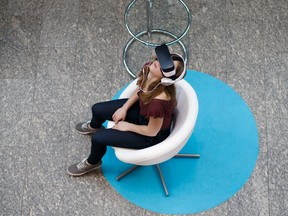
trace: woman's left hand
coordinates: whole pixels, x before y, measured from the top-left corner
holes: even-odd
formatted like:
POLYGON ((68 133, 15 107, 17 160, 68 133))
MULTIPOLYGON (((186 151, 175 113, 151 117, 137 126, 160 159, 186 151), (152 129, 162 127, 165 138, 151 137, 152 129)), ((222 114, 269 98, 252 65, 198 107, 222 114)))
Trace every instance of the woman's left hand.
POLYGON ((124 121, 120 121, 111 128, 121 131, 127 131, 131 130, 129 128, 131 127, 131 123, 124 121))

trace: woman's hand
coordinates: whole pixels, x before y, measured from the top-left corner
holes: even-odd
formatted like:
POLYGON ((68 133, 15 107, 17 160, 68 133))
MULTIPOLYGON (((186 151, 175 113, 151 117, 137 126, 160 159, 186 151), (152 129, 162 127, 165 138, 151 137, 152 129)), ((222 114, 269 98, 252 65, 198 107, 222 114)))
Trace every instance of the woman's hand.
POLYGON ((130 129, 132 124, 128 122, 122 121, 120 121, 112 127, 113 129, 121 131, 129 131, 132 129, 130 129))
POLYGON ((113 115, 112 114, 112 118, 116 125, 119 121, 124 121, 126 117, 127 112, 126 109, 125 110, 122 106, 121 108, 117 109, 113 115))

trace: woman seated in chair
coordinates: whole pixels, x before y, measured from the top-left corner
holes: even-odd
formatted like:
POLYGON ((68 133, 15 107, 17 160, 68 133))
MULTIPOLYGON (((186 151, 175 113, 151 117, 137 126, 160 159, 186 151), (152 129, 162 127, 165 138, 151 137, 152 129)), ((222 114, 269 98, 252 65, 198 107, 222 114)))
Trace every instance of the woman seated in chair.
POLYGON ((100 168, 102 163, 101 159, 106 153, 107 146, 135 149, 141 149, 149 147, 158 143, 167 138, 170 133, 170 126, 174 109, 176 105, 176 91, 174 83, 183 78, 186 72, 185 62, 181 56, 177 54, 170 54, 167 45, 156 46, 156 58, 144 65, 139 75, 137 83, 138 88, 133 93, 129 99, 121 99, 98 103, 92 106, 92 117, 91 121, 80 123, 76 125, 76 131, 82 134, 92 134, 91 141, 91 151, 89 156, 81 161, 70 166, 67 169, 68 174, 72 176, 79 176, 96 169, 100 168), (104 129, 102 124, 107 120, 115 121, 115 125, 110 129, 104 129))

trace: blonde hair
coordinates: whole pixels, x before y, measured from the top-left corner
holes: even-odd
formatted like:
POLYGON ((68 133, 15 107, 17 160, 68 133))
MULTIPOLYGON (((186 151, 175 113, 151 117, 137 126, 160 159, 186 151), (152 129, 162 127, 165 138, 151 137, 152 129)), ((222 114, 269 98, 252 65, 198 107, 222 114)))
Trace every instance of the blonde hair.
MULTIPOLYGON (((146 104, 159 95, 163 92, 167 95, 174 104, 176 107, 176 88, 174 84, 167 86, 159 84, 161 83, 161 78, 159 78, 159 79, 151 83, 148 87, 147 92, 144 92, 140 94, 141 100, 146 104)), ((145 64, 140 73, 138 79, 137 84, 140 88, 142 84, 144 87, 147 80, 146 77, 147 77, 149 72, 150 72, 149 65, 151 64, 145 64)), ((180 61, 176 69, 176 77, 179 77, 182 73, 184 69, 184 63, 180 61)))

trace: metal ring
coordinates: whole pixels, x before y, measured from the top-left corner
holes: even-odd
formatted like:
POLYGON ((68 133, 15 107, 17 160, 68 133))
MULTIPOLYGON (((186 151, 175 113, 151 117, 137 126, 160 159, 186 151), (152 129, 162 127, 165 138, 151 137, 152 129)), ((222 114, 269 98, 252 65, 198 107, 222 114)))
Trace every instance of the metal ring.
MULTIPOLYGON (((161 44, 150 43, 146 41, 139 39, 137 35, 134 34, 131 30, 128 25, 128 20, 127 18, 129 11, 134 4, 137 0, 133 0, 127 7, 125 11, 124 22, 126 27, 128 31, 132 36, 133 38, 146 45, 146 46, 150 46, 155 47, 160 45, 161 44)), ((187 5, 182 1, 184 0, 179 0, 180 2, 184 7, 188 15, 188 23, 186 28, 180 36, 178 37, 175 35, 172 36, 176 39, 171 41, 164 43, 168 46, 180 41, 186 34, 191 26, 192 18, 190 11, 187 5)), ((163 31, 165 31, 164 29, 163 31)))
MULTIPOLYGON (((123 63, 126 69, 130 75, 134 78, 136 78, 137 75, 131 71, 126 62, 126 55, 129 47, 136 39, 138 40, 137 38, 142 36, 143 35, 148 34, 148 31, 144 31, 139 33, 136 35, 136 38, 134 37, 131 38, 127 43, 123 50, 123 63)), ((158 33, 162 34, 167 35, 176 39, 177 37, 177 36, 170 32, 165 30, 158 29, 155 29, 151 30, 151 33, 158 33)), ((186 62, 187 60, 187 51, 185 46, 180 40, 176 41, 180 44, 184 53, 184 58, 186 62)))

